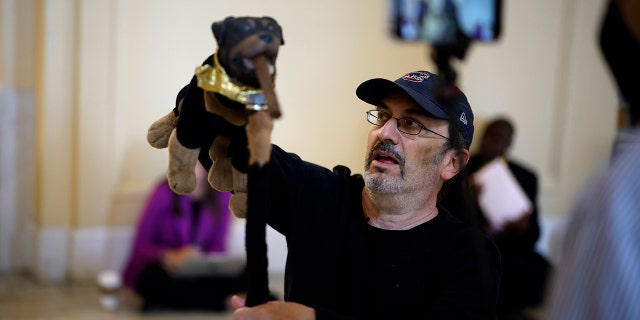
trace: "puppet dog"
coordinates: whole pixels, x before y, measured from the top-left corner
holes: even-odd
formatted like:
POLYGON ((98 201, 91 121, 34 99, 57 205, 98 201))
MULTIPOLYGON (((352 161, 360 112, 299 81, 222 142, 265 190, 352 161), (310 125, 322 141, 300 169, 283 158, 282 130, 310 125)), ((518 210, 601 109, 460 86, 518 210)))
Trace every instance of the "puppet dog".
MULTIPOLYGON (((276 71, 275 64, 280 46, 284 44, 281 28, 275 20, 269 17, 228 17, 222 21, 214 22, 211 27, 218 46, 217 50, 198 67, 190 82, 178 94, 174 110, 152 124, 147 132, 147 140, 153 147, 160 148, 168 147, 169 161, 167 176, 170 187, 178 194, 192 193, 196 182, 194 168, 198 159, 209 168, 209 183, 219 191, 235 191, 230 203, 235 215, 242 216, 246 207, 246 173, 249 157, 247 136, 244 128, 250 115, 260 110, 265 110, 276 119, 280 114, 273 83, 276 71)), ((252 145, 270 143, 251 136, 252 145)))

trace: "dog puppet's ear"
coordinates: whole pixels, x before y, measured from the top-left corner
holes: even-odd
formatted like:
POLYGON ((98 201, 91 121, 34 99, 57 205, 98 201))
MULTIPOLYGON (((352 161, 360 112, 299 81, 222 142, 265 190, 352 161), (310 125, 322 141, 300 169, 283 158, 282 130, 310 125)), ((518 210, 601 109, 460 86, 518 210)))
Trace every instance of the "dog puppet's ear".
POLYGON ((270 24, 274 26, 276 29, 276 35, 280 38, 281 42, 281 45, 284 45, 285 43, 282 32, 282 28, 281 27, 277 22, 276 20, 271 17, 267 16, 265 16, 261 18, 268 21, 270 21, 270 24))
POLYGON ((224 37, 225 31, 227 24, 234 18, 230 16, 221 21, 214 22, 211 26, 212 31, 217 41, 218 45, 222 45, 224 41, 224 37))

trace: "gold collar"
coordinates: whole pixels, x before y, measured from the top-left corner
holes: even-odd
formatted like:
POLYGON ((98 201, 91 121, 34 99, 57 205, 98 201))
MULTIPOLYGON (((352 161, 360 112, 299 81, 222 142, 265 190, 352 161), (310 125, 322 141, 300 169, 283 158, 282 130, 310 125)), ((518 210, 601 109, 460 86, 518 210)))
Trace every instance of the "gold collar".
POLYGON ((245 85, 240 85, 234 82, 219 63, 217 50, 213 58, 215 67, 207 64, 197 67, 195 73, 197 80, 197 86, 205 90, 221 94, 230 99, 246 105, 249 109, 263 109, 266 105, 266 100, 263 91, 259 89, 245 85))

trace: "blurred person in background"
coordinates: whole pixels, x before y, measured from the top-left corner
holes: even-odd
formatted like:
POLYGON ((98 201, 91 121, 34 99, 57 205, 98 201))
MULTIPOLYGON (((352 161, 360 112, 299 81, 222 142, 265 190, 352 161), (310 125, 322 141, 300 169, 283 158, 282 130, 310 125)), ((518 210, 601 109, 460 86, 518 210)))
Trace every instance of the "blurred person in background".
POLYGON ((570 219, 562 247, 562 253, 547 302, 548 307, 546 319, 570 320, 575 319, 640 319, 640 219, 640 90, 638 78, 640 69, 640 0, 617 0, 608 2, 600 31, 600 45, 606 62, 616 83, 628 117, 618 134, 611 159, 585 186, 570 214, 570 219))
POLYGON ((511 121, 505 118, 496 118, 488 124, 481 138, 481 145, 478 153, 471 157, 466 168, 467 172, 451 183, 441 197, 440 202, 452 212, 464 213, 457 218, 477 226, 494 241, 501 253, 502 275, 498 305, 498 318, 502 320, 527 319, 524 312, 526 308, 537 307, 542 301, 551 266, 545 257, 536 252, 535 247, 540 235, 539 217, 537 204, 538 184, 537 175, 532 170, 508 157, 508 151, 512 144, 515 129, 511 121), (507 221, 498 229, 490 223, 488 217, 478 204, 478 196, 482 191, 481 186, 474 184, 474 174, 496 159, 503 159, 508 169, 522 189, 531 203, 531 209, 519 218, 507 221))
POLYGON ((247 291, 245 268, 241 267, 236 274, 196 274, 180 275, 178 271, 183 267, 188 260, 215 255, 222 256, 226 253, 229 233, 233 218, 229 208, 230 193, 217 191, 211 188, 207 180, 207 171, 198 163, 196 169, 197 187, 190 195, 179 195, 173 192, 165 179, 157 184, 148 198, 138 222, 129 258, 124 268, 124 284, 138 295, 142 301, 142 311, 169 309, 185 310, 190 309, 222 311, 226 308, 228 298, 233 294, 241 294, 247 291))

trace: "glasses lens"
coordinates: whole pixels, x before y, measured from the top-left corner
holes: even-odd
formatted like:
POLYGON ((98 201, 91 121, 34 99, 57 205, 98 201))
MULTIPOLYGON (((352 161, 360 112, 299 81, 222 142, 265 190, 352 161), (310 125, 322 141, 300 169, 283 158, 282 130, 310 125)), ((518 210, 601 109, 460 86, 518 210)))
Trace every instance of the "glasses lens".
POLYGON ((380 112, 376 110, 369 110, 371 111, 367 111, 367 118, 368 122, 377 126, 383 126, 386 121, 381 116, 380 112))
POLYGON ((422 129, 422 125, 415 121, 407 118, 400 118, 402 119, 398 119, 398 129, 402 132, 413 135, 415 135, 419 134, 422 129))

